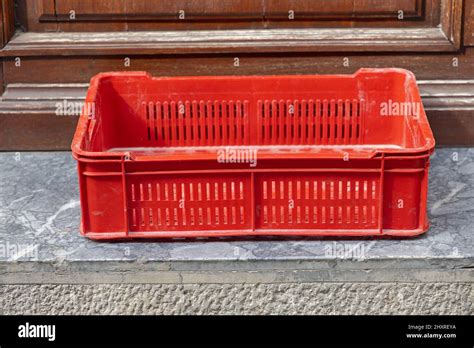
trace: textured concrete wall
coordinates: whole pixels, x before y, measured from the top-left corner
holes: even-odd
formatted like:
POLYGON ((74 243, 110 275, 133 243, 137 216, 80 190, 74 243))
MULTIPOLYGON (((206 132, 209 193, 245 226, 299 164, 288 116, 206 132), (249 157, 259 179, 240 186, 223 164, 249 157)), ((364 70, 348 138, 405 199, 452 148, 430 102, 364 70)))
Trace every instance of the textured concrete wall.
POLYGON ((77 284, 23 285, 0 285, 0 314, 6 314, 474 314, 474 284, 470 283, 321 283, 240 284, 77 284))

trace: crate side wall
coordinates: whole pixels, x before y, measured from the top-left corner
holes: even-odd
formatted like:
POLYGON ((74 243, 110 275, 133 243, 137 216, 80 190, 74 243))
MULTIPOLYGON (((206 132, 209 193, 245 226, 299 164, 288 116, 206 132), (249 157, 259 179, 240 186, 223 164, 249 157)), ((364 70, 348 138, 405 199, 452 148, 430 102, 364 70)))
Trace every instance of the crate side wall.
POLYGON ((128 230, 124 208, 124 200, 122 176, 120 172, 114 172, 113 167, 105 163, 98 162, 96 166, 88 162, 87 166, 83 166, 84 170, 80 171, 81 199, 81 204, 83 205, 82 218, 83 233, 96 232, 125 232, 128 230))
POLYGON ((429 157, 419 159, 389 160, 384 175, 383 214, 383 230, 400 230, 398 231, 422 230, 426 229, 428 222, 426 208, 428 178, 428 171, 429 157))

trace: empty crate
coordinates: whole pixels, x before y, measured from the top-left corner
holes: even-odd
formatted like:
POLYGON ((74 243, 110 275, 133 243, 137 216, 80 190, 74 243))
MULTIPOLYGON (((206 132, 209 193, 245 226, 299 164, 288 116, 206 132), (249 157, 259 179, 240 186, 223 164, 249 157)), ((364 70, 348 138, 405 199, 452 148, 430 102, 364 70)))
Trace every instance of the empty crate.
POLYGON ((99 74, 92 79, 72 145, 73 156, 77 159, 82 213, 81 232, 92 239, 273 235, 344 236, 414 236, 428 229, 426 209, 429 158, 435 144, 421 101, 414 76, 408 71, 397 69, 361 69, 355 75, 160 77, 154 78, 145 73, 120 72, 99 74))

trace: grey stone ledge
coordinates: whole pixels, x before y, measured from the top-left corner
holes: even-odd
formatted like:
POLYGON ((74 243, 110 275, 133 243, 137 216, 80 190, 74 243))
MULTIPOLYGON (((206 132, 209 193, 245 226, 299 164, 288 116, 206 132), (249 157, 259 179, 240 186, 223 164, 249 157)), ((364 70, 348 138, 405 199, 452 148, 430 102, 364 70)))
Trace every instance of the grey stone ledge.
POLYGON ((436 150, 431 161, 428 206, 431 228, 425 235, 409 239, 307 239, 259 238, 123 242, 107 243, 88 240, 79 234, 80 212, 76 165, 69 152, 40 152, 0 153, 0 248, 12 247, 19 252, 0 252, 0 284, 46 283, 152 283, 156 284, 215 283, 288 283, 313 282, 472 282, 474 278, 474 148, 446 148, 436 150), (342 248, 355 248, 359 254, 338 255, 335 251, 342 248), (362 251, 364 258, 358 258, 362 251))

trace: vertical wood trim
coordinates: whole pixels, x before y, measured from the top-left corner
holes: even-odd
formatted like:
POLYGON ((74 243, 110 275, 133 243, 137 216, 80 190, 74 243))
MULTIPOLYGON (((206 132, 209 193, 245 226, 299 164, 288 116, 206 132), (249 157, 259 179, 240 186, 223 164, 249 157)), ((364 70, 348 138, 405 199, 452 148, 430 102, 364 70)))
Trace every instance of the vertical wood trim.
MULTIPOLYGON (((14 31, 14 7, 13 0, 1 0, 0 7, 0 48, 2 48, 6 45, 13 35, 14 31)), ((4 80, 3 67, 3 59, 0 62, 0 96, 3 95, 5 82, 4 80)))
POLYGON ((0 96, 2 96, 4 92, 6 83, 5 83, 3 71, 3 67, 4 63, 3 60, 0 60, 0 96))
POLYGON ((1 0, 1 26, 2 34, 1 43, 1 47, 4 47, 6 43, 10 40, 14 33, 15 28, 14 9, 14 4, 13 0, 1 0))
POLYGON ((441 4, 441 28, 443 32, 447 38, 452 44, 454 48, 459 49, 461 45, 462 15, 463 15, 463 0, 443 0, 441 4))
POLYGON ((4 33, 5 31, 5 24, 6 26, 5 19, 5 10, 4 6, 5 4, 5 0, 1 0, 0 13, 0 47, 2 48, 5 46, 6 42, 4 33))
POLYGON ((464 18, 463 23, 464 21, 464 45, 467 46, 474 46, 474 1, 470 0, 466 1, 465 0, 464 18))

